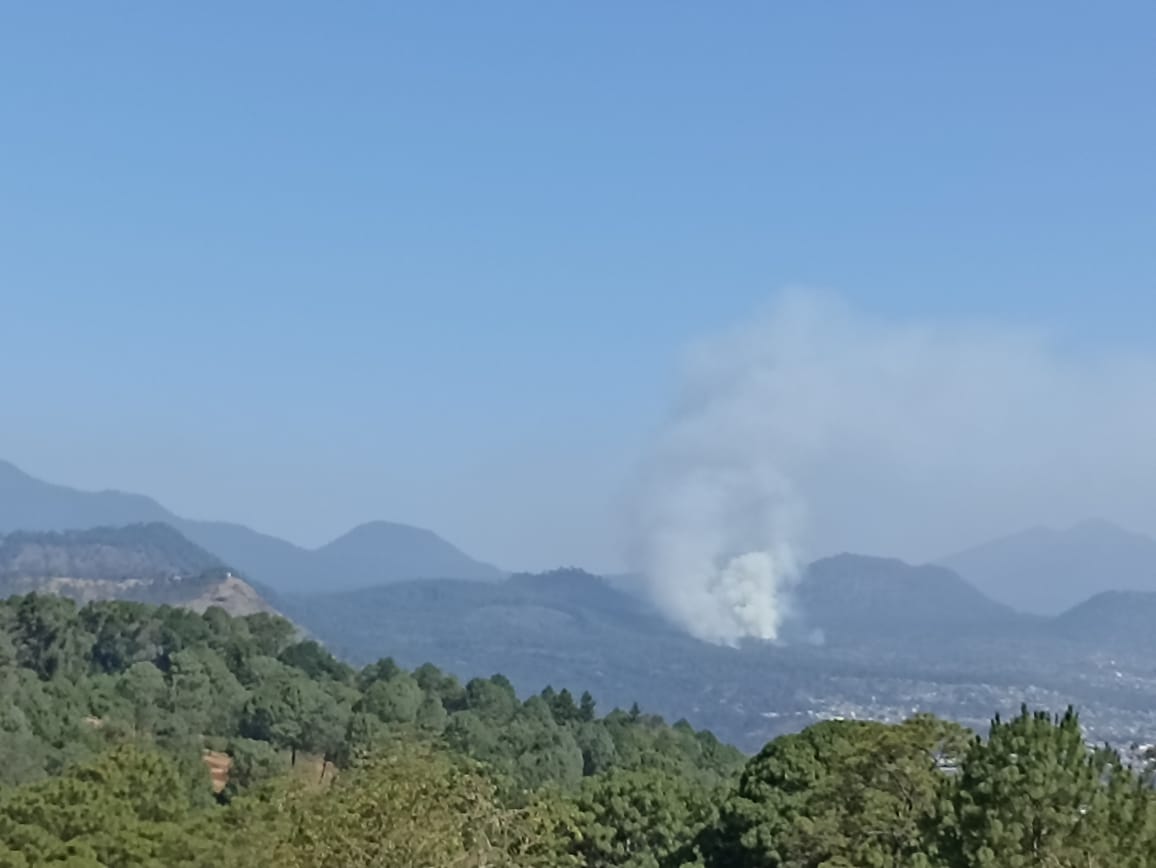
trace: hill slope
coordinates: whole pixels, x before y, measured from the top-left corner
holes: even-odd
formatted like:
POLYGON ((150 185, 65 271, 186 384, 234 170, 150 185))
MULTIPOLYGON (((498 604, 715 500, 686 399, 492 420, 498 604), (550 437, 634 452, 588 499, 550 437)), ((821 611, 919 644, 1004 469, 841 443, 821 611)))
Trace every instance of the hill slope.
POLYGON ((838 641, 851 636, 922 635, 944 630, 981 630, 1005 625, 1019 617, 1011 609, 990 599, 952 571, 939 566, 914 566, 895 559, 844 554, 818 561, 810 565, 796 592, 797 616, 805 627, 821 629, 828 641, 838 641))
POLYGON ((1156 593, 1132 591, 1108 591, 1094 596, 1057 617, 1051 624, 1052 630, 1066 638, 1107 649, 1125 649, 1149 652, 1156 649, 1156 632, 1152 629, 1156 621, 1156 593))
POLYGON ((177 529, 181 534, 255 581, 278 591, 299 593, 338 591, 409 579, 430 577, 496 581, 504 574, 495 567, 473 559, 431 531, 405 525, 376 522, 360 526, 319 549, 309 550, 238 524, 180 518, 149 497, 113 491, 87 492, 38 480, 6 462, 0 461, 0 533, 15 531, 56 531, 160 522, 177 529))
POLYGON ((17 531, 0 537, 0 581, 73 576, 102 581, 114 581, 132 578, 147 580, 193 575, 224 566, 219 559, 189 541, 168 525, 154 523, 114 528, 40 532, 17 531))
POLYGON ((180 606, 200 611, 216 605, 235 615, 275 611, 251 585, 231 573, 217 558, 192 543, 166 524, 153 524, 59 532, 16 532, 0 537, 0 594, 5 596, 35 592, 57 594, 85 602, 111 599, 180 606))
POLYGON ((734 657, 734 651, 701 644, 652 614, 644 604, 613 589, 600 578, 577 570, 563 570, 541 575, 521 575, 496 583, 456 580, 409 581, 344 593, 283 599, 283 610, 340 656, 361 664, 388 655, 410 667, 429 660, 464 678, 502 672, 525 690, 537 690, 549 684, 576 690, 595 687, 606 702, 625 707, 635 701, 664 713, 690 717, 696 695, 711 688, 696 679, 702 658, 734 657))
POLYGON ((989 596, 1023 611, 1052 615, 1058 614, 1103 591, 1116 590, 1156 591, 1156 540, 1102 521, 1086 521, 1065 529, 1034 528, 984 544, 942 559, 939 563, 956 571, 989 596))

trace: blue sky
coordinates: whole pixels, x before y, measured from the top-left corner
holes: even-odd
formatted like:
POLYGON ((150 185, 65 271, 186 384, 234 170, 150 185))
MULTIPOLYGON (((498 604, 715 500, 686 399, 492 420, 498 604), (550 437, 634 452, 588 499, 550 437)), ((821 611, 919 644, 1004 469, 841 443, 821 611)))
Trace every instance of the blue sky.
POLYGON ((1156 53, 1156 7, 1146 3, 800 4, 734 3, 6 4, 0 12, 0 357, 5 384, 0 421, 0 455, 56 482, 144 491, 186 515, 234 519, 312 545, 370 517, 430 525, 472 552, 514 568, 573 563, 612 567, 619 561, 624 490, 670 395, 679 355, 686 343, 746 317, 782 286, 819 285, 882 317, 980 318, 1053 328, 1078 345, 1145 348, 1156 313, 1156 53))

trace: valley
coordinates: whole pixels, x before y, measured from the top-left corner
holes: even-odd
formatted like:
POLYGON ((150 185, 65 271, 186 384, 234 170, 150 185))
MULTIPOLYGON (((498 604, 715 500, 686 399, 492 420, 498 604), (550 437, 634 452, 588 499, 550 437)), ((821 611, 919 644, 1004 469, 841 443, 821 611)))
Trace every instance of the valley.
MULTIPOLYGON (((504 673, 524 696, 548 686, 593 690, 608 704, 626 709, 636 702, 672 720, 684 718, 747 751, 818 720, 837 718, 895 721, 926 711, 981 729, 994 714, 1013 715, 1023 705, 1049 708, 1078 707, 1090 738, 1122 746, 1156 741, 1156 642, 1143 627, 1156 613, 1156 595, 1146 591, 1104 592, 1055 617, 1024 614, 989 598, 951 569, 855 555, 840 555, 811 564, 795 593, 795 608, 778 643, 744 641, 735 648, 700 642, 670 624, 622 577, 607 580, 576 569, 501 578, 501 572, 479 574, 463 554, 458 577, 432 577, 455 566, 444 557, 453 548, 428 532, 358 531, 333 546, 352 567, 343 577, 373 575, 374 565, 408 560, 414 576, 357 588, 328 592, 329 580, 319 580, 310 594, 266 571, 254 576, 163 523, 66 531, 72 518, 121 520, 126 514, 92 499, 105 497, 56 487, 40 488, 26 521, 18 517, 30 483, 0 487, 0 512, 5 521, 58 526, 51 530, 12 530, 0 539, 0 589, 9 594, 40 590, 78 599, 126 599, 203 608, 216 604, 239 616, 259 611, 283 613, 340 657, 359 666, 387 656, 412 669, 428 661, 463 679, 504 673), (427 542, 401 553, 415 538, 427 542)), ((137 495, 118 495, 114 504, 146 502, 137 495)))

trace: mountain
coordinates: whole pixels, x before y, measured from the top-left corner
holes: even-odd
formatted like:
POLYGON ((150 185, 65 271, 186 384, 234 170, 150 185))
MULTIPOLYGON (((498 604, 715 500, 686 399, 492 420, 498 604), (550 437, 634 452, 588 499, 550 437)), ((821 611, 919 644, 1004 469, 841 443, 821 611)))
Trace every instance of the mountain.
POLYGON ((980 630, 1004 626, 1019 618, 1013 610, 990 599, 951 570, 937 566, 914 566, 896 559, 844 554, 820 560, 810 565, 795 593, 796 618, 807 629, 819 629, 827 641, 844 641, 849 637, 934 634, 939 631, 980 630))
POLYGON ((57 532, 18 531, 0 537, 0 595, 51 593, 70 597, 81 602, 114 599, 180 606, 200 611, 216 605, 235 615, 275 611, 252 586, 230 572, 219 559, 189 541, 168 525, 154 523, 119 527, 57 532))
POLYGON ((448 578, 490 581, 500 580, 505 575, 494 566, 477 561, 431 531, 401 524, 378 521, 361 525, 317 550, 315 555, 335 569, 349 575, 376 576, 378 582, 385 582, 421 578, 448 578))
POLYGON ((66 530, 160 522, 170 526, 253 581, 280 592, 299 593, 341 591, 395 581, 426 577, 496 580, 505 575, 497 568, 473 559, 431 531, 405 525, 375 522, 361 526, 313 551, 234 523, 185 519, 175 515, 149 497, 115 491, 87 492, 38 480, 9 463, 0 461, 0 532, 21 530, 36 531, 66 530))
MULTIPOLYGON (((429 660, 465 679, 501 671, 526 690, 587 686, 614 705, 639 702, 673 718, 685 716, 744 747, 756 746, 773 734, 796 729, 820 715, 840 714, 941 678, 944 666, 956 682, 1007 665, 998 641, 1019 629, 1021 616, 988 599, 946 568, 911 566, 895 560, 845 555, 814 563, 798 588, 795 616, 783 643, 749 641, 734 649, 698 641, 661 618, 649 604, 623 588, 632 584, 616 577, 611 581, 572 568, 538 575, 516 575, 497 583, 440 580, 404 582, 353 592, 284 599, 283 610, 340 656, 361 664, 389 655, 408 667, 429 660), (823 644, 812 640, 816 628, 827 636, 823 644)), ((981 722, 997 705, 979 689, 959 693, 968 713, 981 722)))
POLYGON ((991 597, 1023 611, 1052 615, 1058 614, 1099 593, 1111 590, 1156 591, 1156 540, 1104 521, 1094 520, 1080 523, 1066 529, 1034 528, 975 547, 943 559, 939 563, 954 570, 991 597))
POLYGON ((1107 591, 1096 595, 1063 613, 1052 622, 1051 627, 1058 634, 1073 640, 1107 649, 1143 650, 1149 653, 1156 649, 1156 632, 1152 629, 1156 621, 1156 593, 1133 591, 1107 591))
POLYGON ((25 473, 10 463, 0 460, 0 534, 6 530, 61 530, 155 522, 171 522, 176 517, 148 497, 114 491, 84 492, 43 482, 25 473))

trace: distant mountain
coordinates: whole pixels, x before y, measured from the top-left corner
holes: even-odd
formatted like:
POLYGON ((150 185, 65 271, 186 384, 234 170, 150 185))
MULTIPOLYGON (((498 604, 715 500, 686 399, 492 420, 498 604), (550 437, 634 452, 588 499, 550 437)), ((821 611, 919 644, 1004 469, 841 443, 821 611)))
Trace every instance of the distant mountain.
POLYGON ((940 563, 956 571, 989 596, 1023 611, 1051 615, 1058 614, 1099 593, 1111 590, 1156 591, 1156 540, 1103 521, 1084 521, 1066 529, 1033 528, 944 558, 940 563))
POLYGON ((155 522, 171 522, 175 517, 156 502, 147 497, 114 491, 82 492, 67 487, 49 484, 36 479, 10 463, 0 460, 0 532, 16 530, 61 530, 155 522))
POLYGON ((795 593, 795 618, 803 628, 821 630, 827 641, 840 641, 851 637, 926 634, 947 630, 979 630, 1005 626, 1018 617, 1013 610, 987 597, 951 570, 936 566, 914 566, 895 559, 844 554, 817 561, 810 565, 795 593))
POLYGON ((316 555, 333 568, 349 575, 377 576, 379 582, 424 578, 451 578, 471 580, 498 581, 506 575, 494 566, 477 561, 431 531, 406 525, 379 521, 361 525, 317 550, 316 555))
POLYGON ((0 595, 48 593, 70 597, 81 602, 115 599, 180 606, 202 611, 216 604, 235 616, 276 611, 252 586, 230 572, 219 559, 192 543, 166 524, 154 523, 111 528, 97 528, 79 531, 43 532, 20 531, 0 536, 0 595))
POLYGON ((38 480, 9 463, 0 461, 0 532, 63 530, 157 522, 164 522, 247 577, 276 591, 300 593, 337 591, 417 578, 458 578, 474 580, 498 580, 504 575, 500 569, 473 559, 431 531, 405 525, 376 522, 361 526, 317 550, 311 550, 237 524, 179 518, 149 497, 113 491, 87 492, 38 480))

